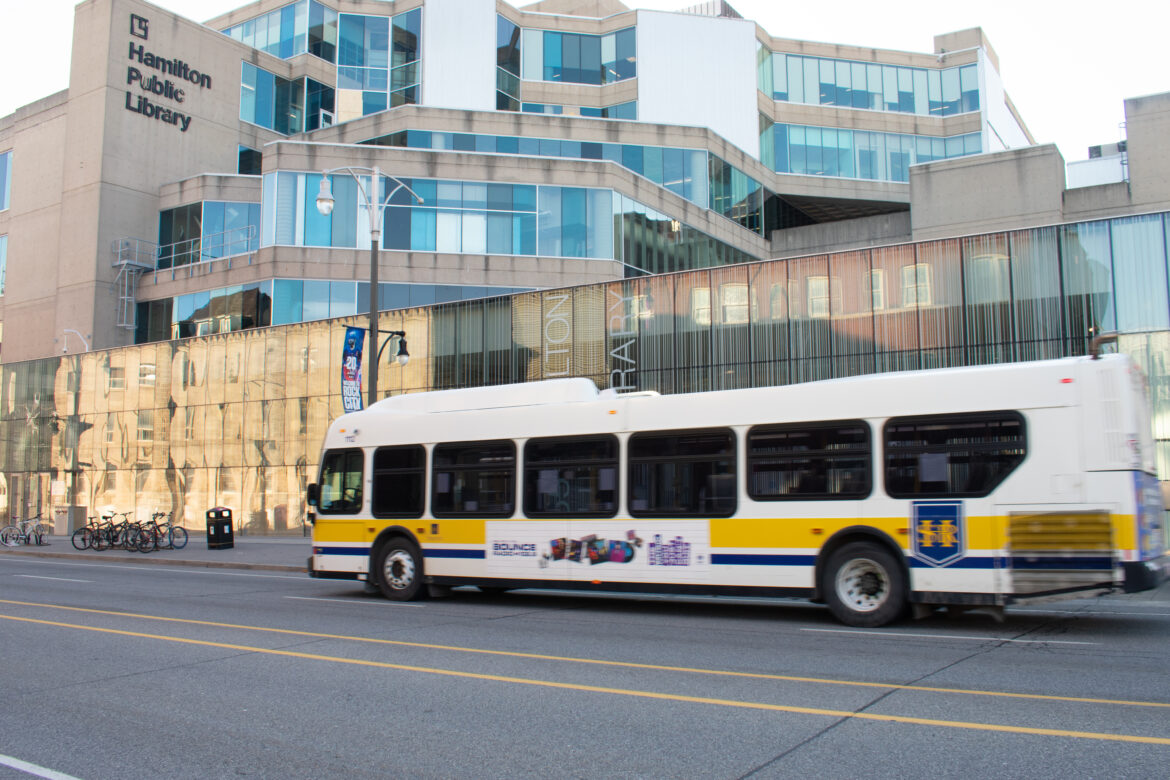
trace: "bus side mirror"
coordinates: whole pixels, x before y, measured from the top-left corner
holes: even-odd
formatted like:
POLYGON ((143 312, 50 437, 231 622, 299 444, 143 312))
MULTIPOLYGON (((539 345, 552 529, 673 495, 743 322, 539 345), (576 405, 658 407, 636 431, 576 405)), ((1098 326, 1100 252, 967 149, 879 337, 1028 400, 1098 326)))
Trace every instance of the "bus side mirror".
POLYGON ((310 506, 317 506, 319 495, 319 488, 317 483, 311 483, 307 485, 306 494, 306 503, 310 506))

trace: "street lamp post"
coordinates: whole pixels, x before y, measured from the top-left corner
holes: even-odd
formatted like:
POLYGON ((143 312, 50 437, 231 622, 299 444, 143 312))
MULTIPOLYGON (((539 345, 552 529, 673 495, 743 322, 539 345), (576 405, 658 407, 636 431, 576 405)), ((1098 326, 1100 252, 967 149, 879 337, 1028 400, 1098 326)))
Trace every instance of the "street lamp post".
MULTIPOLYGON (((378 399, 378 357, 381 351, 378 345, 379 254, 381 231, 385 209, 391 199, 400 189, 404 189, 412 195, 420 205, 424 199, 398 178, 383 173, 378 167, 346 166, 323 171, 319 193, 316 199, 317 210, 324 216, 330 216, 334 206, 329 175, 340 172, 348 173, 355 181, 367 208, 370 224, 371 245, 370 252, 369 331, 370 352, 375 356, 374 364, 368 367, 368 394, 367 407, 373 405, 378 399), (378 196, 378 188, 383 176, 395 182, 396 186, 383 199, 378 196), (371 187, 368 193, 358 172, 371 175, 371 187)), ((400 358, 405 354, 405 342, 403 338, 399 355, 401 364, 405 364, 400 358)))

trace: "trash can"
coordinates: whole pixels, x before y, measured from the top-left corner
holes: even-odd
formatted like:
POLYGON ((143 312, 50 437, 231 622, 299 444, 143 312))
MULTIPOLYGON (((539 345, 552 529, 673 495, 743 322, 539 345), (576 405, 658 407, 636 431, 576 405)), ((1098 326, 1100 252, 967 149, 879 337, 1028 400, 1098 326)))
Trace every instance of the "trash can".
POLYGON ((206 515, 207 529, 207 543, 208 549, 228 549, 234 547, 234 534, 231 509, 224 507, 217 507, 207 511, 206 515))

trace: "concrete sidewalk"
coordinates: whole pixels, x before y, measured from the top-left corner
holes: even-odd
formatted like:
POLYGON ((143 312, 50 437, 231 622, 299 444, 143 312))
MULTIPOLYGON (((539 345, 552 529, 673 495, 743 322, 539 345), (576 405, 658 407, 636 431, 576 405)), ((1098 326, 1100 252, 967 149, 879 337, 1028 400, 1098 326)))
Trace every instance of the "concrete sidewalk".
POLYGON ((275 537, 237 536, 231 549, 208 549, 206 534, 189 530, 189 541, 185 548, 178 550, 158 550, 146 554, 121 550, 76 550, 67 536, 47 536, 43 545, 8 547, 0 546, 0 555, 11 555, 92 561, 230 568, 276 571, 305 572, 312 545, 308 537, 275 537))

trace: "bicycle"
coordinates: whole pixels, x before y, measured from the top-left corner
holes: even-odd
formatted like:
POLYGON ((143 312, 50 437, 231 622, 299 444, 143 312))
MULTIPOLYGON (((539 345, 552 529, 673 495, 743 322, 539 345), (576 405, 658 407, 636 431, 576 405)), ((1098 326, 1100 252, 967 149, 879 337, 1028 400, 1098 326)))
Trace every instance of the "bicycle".
POLYGON ((48 527, 43 524, 39 515, 19 521, 0 529, 0 544, 10 547, 22 545, 45 545, 44 536, 49 533, 48 527))

